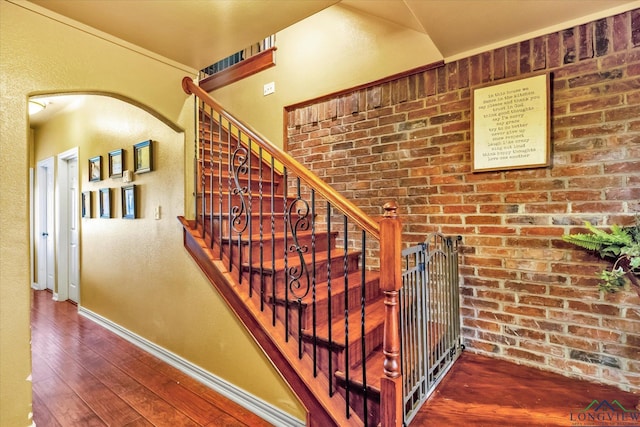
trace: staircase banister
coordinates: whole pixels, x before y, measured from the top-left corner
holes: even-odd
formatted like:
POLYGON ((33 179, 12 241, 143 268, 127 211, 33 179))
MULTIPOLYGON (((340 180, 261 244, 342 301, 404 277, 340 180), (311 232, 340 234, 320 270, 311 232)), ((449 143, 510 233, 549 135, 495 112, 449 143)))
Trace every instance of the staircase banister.
POLYGON ((218 103, 205 91, 196 84, 189 76, 182 79, 182 89, 189 95, 193 94, 219 113, 226 119, 249 137, 256 142, 275 159, 279 161, 322 196, 334 206, 340 210, 360 227, 379 240, 380 236, 380 225, 358 207, 342 196, 334 189, 291 156, 249 127, 226 112, 222 106, 218 103))

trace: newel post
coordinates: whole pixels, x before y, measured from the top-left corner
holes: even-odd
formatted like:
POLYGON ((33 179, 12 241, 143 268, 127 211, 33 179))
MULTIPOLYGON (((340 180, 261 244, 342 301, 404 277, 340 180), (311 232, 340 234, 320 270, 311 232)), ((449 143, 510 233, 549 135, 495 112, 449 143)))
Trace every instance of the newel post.
POLYGON ((382 427, 400 427, 403 422, 403 403, 402 376, 400 362, 400 338, 398 294, 402 286, 401 258, 402 244, 402 225, 397 215, 397 206, 394 201, 384 205, 384 216, 380 223, 380 282, 384 295, 385 313, 383 347, 384 357, 384 374, 381 380, 381 398, 380 419, 382 427))

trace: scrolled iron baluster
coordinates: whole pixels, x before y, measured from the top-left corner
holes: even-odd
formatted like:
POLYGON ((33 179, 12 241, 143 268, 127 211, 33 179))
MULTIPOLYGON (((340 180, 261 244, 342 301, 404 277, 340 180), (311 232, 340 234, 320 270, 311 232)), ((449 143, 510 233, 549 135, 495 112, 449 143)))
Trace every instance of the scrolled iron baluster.
POLYGON ((309 293, 311 280, 304 256, 309 250, 308 246, 300 244, 299 237, 299 233, 310 229, 311 225, 310 211, 310 207, 307 201, 298 196, 289 206, 287 214, 287 220, 293 241, 288 247, 288 252, 297 254, 301 265, 289 267, 288 272, 289 281, 288 286, 289 290, 296 299, 301 300, 309 293), (306 286, 301 282, 306 280, 306 286), (303 290, 302 294, 299 290, 303 290))
POLYGON ((231 222, 233 229, 236 233, 241 233, 245 231, 248 225, 247 208, 245 196, 248 194, 249 190, 247 186, 242 186, 239 180, 239 176, 243 175, 247 175, 249 171, 247 163, 248 161, 248 152, 244 147, 240 146, 234 150, 232 157, 232 161, 230 165, 235 186, 231 191, 233 195, 237 195, 240 197, 239 204, 231 207, 231 222))

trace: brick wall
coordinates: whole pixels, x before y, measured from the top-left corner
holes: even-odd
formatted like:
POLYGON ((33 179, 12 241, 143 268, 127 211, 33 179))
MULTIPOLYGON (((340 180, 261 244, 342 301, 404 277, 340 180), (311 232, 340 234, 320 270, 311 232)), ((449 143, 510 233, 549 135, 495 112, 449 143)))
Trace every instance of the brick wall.
POLYGON ((640 209, 640 9, 625 13, 456 61, 437 68, 287 109, 287 150, 368 213, 379 217, 384 203, 395 198, 400 206, 406 243, 417 243, 432 231, 463 235, 463 255, 461 263, 463 332, 468 350, 570 375, 617 385, 626 390, 640 391, 640 299, 634 292, 599 293, 595 273, 607 264, 594 255, 563 243, 560 235, 578 230, 584 219, 605 227, 613 223, 631 224, 640 209), (470 88, 510 77, 526 77, 543 72, 552 73, 552 167, 473 173, 470 160, 470 88))

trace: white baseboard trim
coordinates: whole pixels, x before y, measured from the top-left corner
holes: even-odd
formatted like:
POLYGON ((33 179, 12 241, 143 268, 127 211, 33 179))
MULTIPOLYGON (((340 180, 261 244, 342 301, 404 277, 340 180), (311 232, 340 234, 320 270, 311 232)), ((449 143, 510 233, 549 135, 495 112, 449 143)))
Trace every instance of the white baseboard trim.
POLYGON ((276 426, 282 426, 301 427, 305 426, 304 422, 277 408, 257 397, 213 374, 160 346, 83 307, 78 307, 79 314, 107 329, 184 373, 231 400, 276 426))

